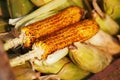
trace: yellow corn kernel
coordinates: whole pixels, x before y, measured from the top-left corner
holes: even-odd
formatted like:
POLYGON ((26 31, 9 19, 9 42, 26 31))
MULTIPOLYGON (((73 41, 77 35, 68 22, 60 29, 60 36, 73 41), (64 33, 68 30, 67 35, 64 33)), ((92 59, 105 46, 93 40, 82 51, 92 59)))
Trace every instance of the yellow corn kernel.
POLYGON ((67 27, 55 33, 50 35, 49 37, 42 41, 38 41, 35 43, 36 47, 40 47, 39 46, 43 48, 45 52, 43 55, 43 59, 44 59, 46 58, 48 54, 50 54, 55 51, 59 49, 61 49, 72 44, 74 42, 78 41, 82 42, 90 38, 97 33, 99 29, 97 23, 95 21, 91 20, 83 20, 85 21, 78 22, 74 24, 70 25, 67 27))

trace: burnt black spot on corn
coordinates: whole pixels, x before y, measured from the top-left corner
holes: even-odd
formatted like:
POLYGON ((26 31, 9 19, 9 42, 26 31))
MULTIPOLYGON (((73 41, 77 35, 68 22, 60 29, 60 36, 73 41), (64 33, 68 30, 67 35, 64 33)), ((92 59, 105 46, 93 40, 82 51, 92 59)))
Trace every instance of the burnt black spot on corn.
POLYGON ((56 31, 69 25, 75 23, 79 21, 83 15, 83 11, 84 13, 83 9, 82 9, 79 7, 71 6, 73 7, 70 7, 62 11, 56 15, 53 16, 42 21, 37 22, 33 24, 27 26, 23 28, 21 32, 24 33, 26 33, 24 34, 30 38, 27 38, 26 43, 25 41, 25 46, 27 47, 31 46, 31 45, 34 41, 36 39, 40 37, 42 37, 46 35, 50 34, 56 31))
POLYGON ((96 22, 92 20, 83 20, 85 21, 78 22, 74 24, 70 25, 63 29, 53 34, 44 40, 42 41, 37 41, 35 44, 36 47, 41 47, 43 48, 45 52, 42 57, 44 59, 46 59, 47 55, 48 55, 55 51, 59 49, 61 49, 72 44, 74 42, 78 41, 82 42, 90 38, 98 32, 99 28, 96 22))

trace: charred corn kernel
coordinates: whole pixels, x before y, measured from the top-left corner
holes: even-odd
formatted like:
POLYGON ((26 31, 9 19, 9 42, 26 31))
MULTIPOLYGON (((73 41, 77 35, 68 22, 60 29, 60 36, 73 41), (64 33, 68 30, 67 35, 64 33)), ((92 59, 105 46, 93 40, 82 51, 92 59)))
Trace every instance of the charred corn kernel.
POLYGON ((74 42, 78 41, 82 42, 90 38, 95 35, 98 31, 99 30, 98 26, 96 22, 92 20, 83 20, 85 21, 78 22, 74 24, 70 25, 65 28, 58 31, 52 34, 43 40, 41 42, 41 40, 36 41, 32 47, 32 51, 29 52, 25 54, 15 58, 10 61, 11 65, 14 66, 20 65, 25 63, 25 61, 29 61, 28 60, 36 58, 40 60, 43 59, 43 60, 46 59, 47 56, 53 52, 57 51, 57 50, 65 48, 65 47, 70 45, 74 42))
POLYGON ((61 49, 72 44, 74 42, 78 41, 82 42, 90 38, 98 32, 98 26, 96 22, 92 20, 85 20, 81 22, 78 22, 63 29, 55 33, 46 39, 42 41, 38 41, 34 43, 36 44, 33 46, 39 47, 39 46, 43 48, 45 52, 44 53, 42 57, 44 60, 47 56, 47 55, 59 49, 61 49))
POLYGON ((27 47, 31 46, 35 39, 42 37, 49 34, 53 33, 53 32, 63 28, 71 24, 75 23, 79 21, 83 15, 83 11, 84 12, 82 8, 74 6, 70 7, 53 16, 46 19, 42 21, 37 22, 29 25, 23 28, 22 27, 20 38, 16 38, 16 40, 9 41, 9 42, 5 44, 5 49, 7 50, 12 47, 17 46, 19 44, 25 43, 26 48, 27 47))

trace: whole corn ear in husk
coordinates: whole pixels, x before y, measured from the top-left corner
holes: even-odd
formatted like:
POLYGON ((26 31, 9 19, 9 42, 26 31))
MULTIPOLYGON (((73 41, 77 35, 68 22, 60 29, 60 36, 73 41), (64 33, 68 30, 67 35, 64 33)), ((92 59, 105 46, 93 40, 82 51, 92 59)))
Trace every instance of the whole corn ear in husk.
POLYGON ((72 61, 78 66, 82 69, 93 73, 97 73, 101 71, 109 65, 112 60, 112 56, 108 54, 106 53, 108 52, 104 52, 100 50, 93 46, 84 44, 79 42, 75 42, 74 45, 76 47, 71 48, 73 47, 70 48, 69 55, 72 61))
POLYGON ((120 27, 117 23, 117 22, 113 20, 110 16, 106 15, 102 18, 103 17, 100 17, 94 10, 92 13, 93 18, 99 25, 101 30, 106 31, 104 32, 111 34, 109 35, 114 35, 118 33, 120 29, 120 27))
POLYGON ((117 21, 119 25, 120 23, 120 0, 103 0, 103 5, 105 13, 107 14, 116 21, 117 21))
POLYGON ((53 64, 49 65, 39 65, 39 60, 34 62, 33 66, 35 70, 42 72, 40 73, 45 73, 47 74, 50 73, 48 74, 52 73, 57 75, 63 80, 79 80, 85 78, 88 74, 89 76, 90 72, 85 71, 81 69, 72 63, 68 58, 65 57, 63 58, 57 62, 53 64), (68 75, 70 76, 66 76, 66 74, 68 75))
POLYGON ((34 6, 30 1, 31 0, 7 0, 8 9, 10 14, 11 18, 17 18, 25 15, 31 12, 32 10, 33 12, 34 6))
POLYGON ((101 30, 99 30, 99 32, 94 36, 88 40, 86 42, 93 45, 102 50, 109 53, 111 55, 119 54, 120 52, 120 43, 116 40, 118 39, 116 39, 110 35, 101 30))

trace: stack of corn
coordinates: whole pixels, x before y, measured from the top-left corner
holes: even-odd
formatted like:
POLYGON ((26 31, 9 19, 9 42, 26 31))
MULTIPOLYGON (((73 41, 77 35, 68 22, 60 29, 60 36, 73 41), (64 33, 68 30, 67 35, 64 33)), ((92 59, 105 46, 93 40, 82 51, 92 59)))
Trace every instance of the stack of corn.
MULTIPOLYGON (((116 26, 118 27, 118 24, 108 17, 104 17, 108 19, 105 21, 101 21, 101 20, 98 14, 97 18, 93 16, 95 20, 89 19, 85 19, 85 11, 83 5, 84 5, 82 0, 49 0, 45 2, 44 3, 44 4, 40 3, 39 8, 21 19, 14 23, 16 29, 20 28, 21 33, 19 37, 5 43, 4 46, 5 50, 8 50, 13 47, 17 47, 19 45, 24 45, 22 46, 31 48, 32 46, 32 51, 29 51, 29 52, 11 59, 10 58, 10 63, 12 67, 23 65, 28 61, 30 61, 32 65, 33 70, 35 70, 44 74, 45 75, 50 75, 52 74, 57 75, 57 79, 70 80, 78 80, 82 79, 86 77, 92 73, 96 73, 100 72, 104 69, 110 64, 112 60, 112 56, 120 52, 120 46, 111 35, 117 34, 118 28, 113 33, 108 31, 108 33, 105 33, 106 29, 105 30, 101 28, 101 26, 109 26, 105 24, 111 22, 116 26), (79 1, 81 1, 82 5, 78 4, 79 1), (27 24, 27 25, 28 26, 21 27, 21 26, 27 24), (33 20, 33 22, 29 24, 26 23, 28 23, 33 20), (113 46, 107 46, 108 43, 113 46), (35 17, 40 16, 39 19, 35 17), (66 76, 66 75, 66 74, 70 76, 66 76), (60 3, 58 2, 63 1, 60 3), (44 16, 47 15, 47 17, 44 16), (47 8, 50 7, 49 9, 47 8), (98 22, 100 21, 101 23, 98 22), (102 34, 102 39, 101 37, 102 34), (100 29, 99 28, 100 25, 100 29)), ((40 77, 36 77, 40 79, 42 78, 40 77)), ((36 0, 31 0, 32 2, 36 0)), ((21 76, 22 78, 23 80, 23 76, 21 76)))

